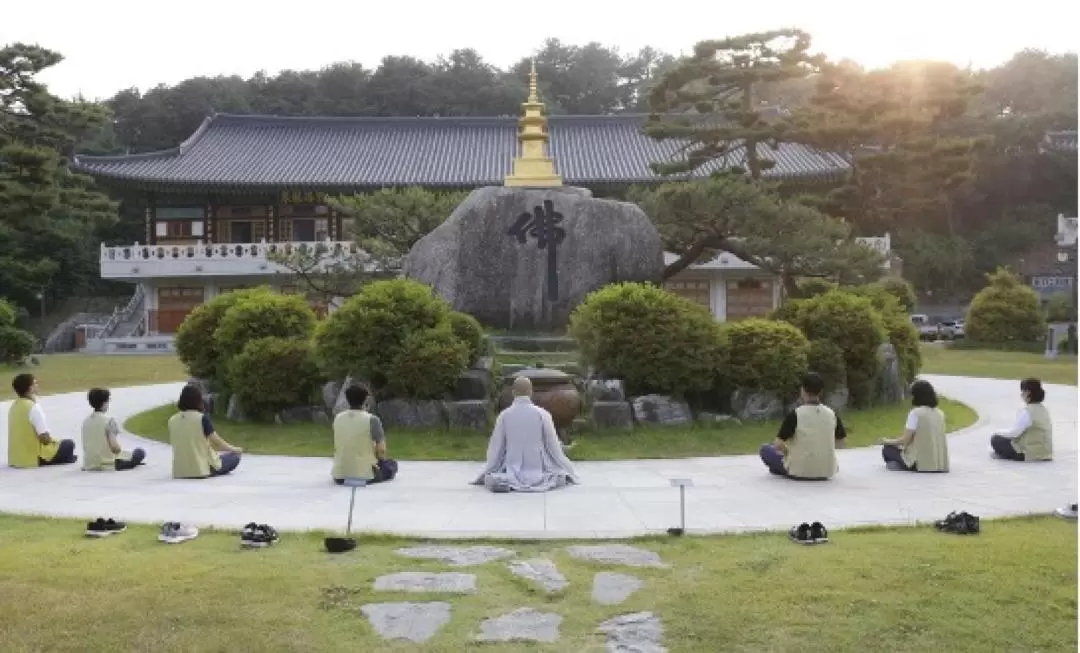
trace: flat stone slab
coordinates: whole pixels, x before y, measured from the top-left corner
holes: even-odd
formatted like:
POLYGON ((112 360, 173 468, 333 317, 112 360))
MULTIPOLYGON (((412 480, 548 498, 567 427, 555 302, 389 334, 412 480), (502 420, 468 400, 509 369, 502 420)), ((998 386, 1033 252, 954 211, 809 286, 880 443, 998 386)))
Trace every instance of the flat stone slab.
POLYGON ((476 637, 477 641, 491 642, 530 641, 551 643, 557 641, 562 617, 554 613, 547 613, 531 608, 520 608, 504 615, 486 620, 480 626, 481 633, 476 637))
POLYGON ((376 632, 385 640, 406 640, 419 643, 425 642, 435 635, 437 631, 449 622, 451 615, 451 604, 444 602, 425 602, 421 603, 401 602, 368 604, 361 607, 361 611, 369 620, 376 632))
POLYGON ((381 576, 375 580, 374 589, 378 591, 423 592, 465 594, 476 593, 476 575, 450 572, 442 573, 420 572, 399 572, 393 574, 381 576))
POLYGON ((659 618, 650 612, 641 612, 618 616, 602 622, 597 630, 606 634, 606 650, 610 653, 667 653, 667 648, 661 645, 663 628, 659 618))
POLYGON ((522 561, 512 561, 508 565, 512 573, 537 583, 547 592, 557 592, 566 588, 569 584, 567 580, 557 569, 554 563, 547 559, 536 558, 522 561))
POLYGON ((592 600, 596 603, 602 605, 614 605, 622 603, 632 594, 642 587, 644 583, 641 579, 628 575, 610 572, 599 572, 593 577, 592 600))
POLYGON ((420 547, 409 547, 396 550, 397 554, 416 559, 424 559, 437 560, 455 567, 463 567, 479 565, 505 558, 514 556, 515 552, 501 547, 483 546, 460 547, 454 546, 422 546, 420 547))
POLYGON ((611 544, 609 545, 585 545, 568 547, 569 554, 575 558, 610 564, 615 564, 636 567, 644 567, 663 568, 667 566, 655 552, 623 544, 611 544))

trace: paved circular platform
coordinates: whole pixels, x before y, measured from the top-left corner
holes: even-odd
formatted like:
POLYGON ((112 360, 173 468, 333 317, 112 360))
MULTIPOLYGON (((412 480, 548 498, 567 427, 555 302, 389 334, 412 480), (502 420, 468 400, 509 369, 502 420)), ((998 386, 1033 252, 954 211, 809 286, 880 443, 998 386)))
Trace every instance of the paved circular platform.
MULTIPOLYGON (((576 463, 583 485, 543 494, 494 495, 467 483, 480 470, 481 463, 402 461, 398 480, 358 491, 354 529, 426 537, 600 538, 625 537, 662 532, 679 521, 679 491, 668 484, 671 478, 692 478, 694 486, 687 489, 687 523, 689 532, 710 533, 785 528, 799 521, 820 520, 834 528, 868 524, 902 524, 937 519, 954 510, 966 510, 984 518, 1046 512, 1077 498, 1077 388, 1069 386, 1047 386, 1046 404, 1054 420, 1054 462, 1020 464, 991 459, 987 441, 993 430, 1010 427, 1020 404, 1017 381, 927 376, 940 393, 971 405, 981 416, 974 426, 950 437, 951 473, 936 476, 885 471, 877 447, 839 451, 840 473, 828 483, 796 483, 769 475, 756 456, 576 463)), ((330 459, 246 455, 238 471, 227 477, 204 480, 171 479, 169 447, 124 433, 124 446, 141 446, 148 451, 148 465, 127 473, 89 473, 72 466, 19 471, 6 466, 6 416, 10 402, 0 403, 0 512, 86 518, 102 515, 134 522, 188 521, 196 525, 236 528, 250 521, 271 523, 282 530, 343 529, 350 491, 330 484, 330 459)), ((112 414, 120 421, 138 412, 176 399, 181 383, 114 389, 112 414)), ((42 401, 55 436, 79 439, 79 426, 88 409, 83 392, 45 397, 42 401)))

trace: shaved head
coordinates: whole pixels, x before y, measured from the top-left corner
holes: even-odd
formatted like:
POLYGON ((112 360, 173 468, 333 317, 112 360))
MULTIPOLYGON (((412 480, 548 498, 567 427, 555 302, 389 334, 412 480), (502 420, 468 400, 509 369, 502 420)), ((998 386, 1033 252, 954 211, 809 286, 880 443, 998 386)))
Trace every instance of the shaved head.
POLYGON ((515 397, 529 397, 532 393, 532 384, 530 378, 519 376, 514 379, 512 386, 512 392, 515 397))

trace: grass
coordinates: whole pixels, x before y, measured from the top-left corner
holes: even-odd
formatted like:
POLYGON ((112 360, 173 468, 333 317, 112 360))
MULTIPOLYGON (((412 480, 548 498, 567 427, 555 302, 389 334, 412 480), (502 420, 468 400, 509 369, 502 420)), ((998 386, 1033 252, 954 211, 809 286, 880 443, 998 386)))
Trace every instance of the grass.
POLYGON ((132 526, 126 533, 102 540, 84 540, 79 521, 0 516, 0 637, 5 652, 222 651, 238 649, 263 652, 352 651, 360 650, 454 652, 477 649, 470 641, 482 620, 525 606, 563 615, 557 644, 485 644, 482 651, 603 651, 602 640, 594 629, 604 618, 649 609, 664 623, 663 643, 672 653, 730 651, 861 653, 865 651, 1075 651, 1077 646, 1077 525, 1049 517, 984 522, 981 535, 969 537, 943 535, 925 527, 835 532, 828 546, 795 547, 779 534, 647 539, 633 543, 658 552, 671 568, 623 570, 645 580, 645 586, 620 606, 600 607, 589 600, 592 574, 605 568, 568 557, 564 542, 508 543, 521 557, 548 556, 571 583, 564 592, 546 597, 509 573, 503 561, 464 569, 399 557, 393 550, 416 542, 389 538, 362 538, 359 550, 337 557, 321 552, 321 534, 285 534, 278 546, 260 551, 241 551, 235 534, 210 532, 177 547, 157 544, 152 526, 132 526), (358 608, 367 602, 445 600, 452 604, 451 621, 424 645, 380 641, 358 608), (372 582, 378 575, 404 570, 459 571, 477 574, 479 593, 468 596, 373 593, 372 582))
MULTIPOLYGON (((779 421, 760 423, 745 423, 740 426, 715 426, 697 425, 687 428, 638 428, 631 432, 588 432, 576 436, 577 445, 568 453, 573 460, 603 460, 653 458, 675 458, 755 453, 761 444, 772 440, 779 427, 779 421)), ((331 429, 327 424, 294 424, 284 425, 228 422, 219 417, 214 423, 224 438, 252 453, 305 456, 331 456, 333 452, 331 429)), ((388 436, 390 455, 400 460, 484 460, 489 434, 471 431, 394 429, 388 436)), ((900 434, 909 407, 905 404, 844 413, 843 417, 848 433, 848 447, 875 445, 881 437, 894 437, 900 434)), ((167 420, 176 411, 172 405, 165 405, 134 415, 124 425, 132 433, 160 441, 168 441, 167 420)), ((977 419, 976 413, 964 404, 946 399, 941 403, 951 431, 972 425, 977 419)))
POLYGON ((38 378, 42 394, 47 395, 78 391, 86 391, 95 386, 114 388, 187 380, 188 376, 178 357, 171 355, 114 355, 52 354, 36 356, 41 365, 16 366, 0 365, 0 379, 4 379, 0 391, 0 401, 13 399, 15 395, 11 387, 11 379, 17 374, 24 372, 32 373, 38 378))
POLYGON ((1036 377, 1047 383, 1077 385, 1077 356, 1062 356, 1054 360, 1048 360, 1042 354, 985 350, 953 349, 946 346, 928 345, 922 347, 923 361, 922 373, 1019 380, 1029 377, 1036 377))

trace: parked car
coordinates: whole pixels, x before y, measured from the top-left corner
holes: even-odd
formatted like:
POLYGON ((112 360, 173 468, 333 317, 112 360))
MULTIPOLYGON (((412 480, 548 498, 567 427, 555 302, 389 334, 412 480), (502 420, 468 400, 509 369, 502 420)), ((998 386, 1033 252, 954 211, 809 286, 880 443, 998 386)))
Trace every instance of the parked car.
POLYGON ((963 339, 965 332, 965 324, 963 320, 958 320, 956 321, 946 321, 941 324, 941 336, 947 339, 963 339))
POLYGON ((936 341, 941 335, 941 331, 939 325, 933 324, 928 316, 923 314, 914 314, 910 316, 913 325, 915 326, 919 333, 920 340, 927 341, 936 341))

